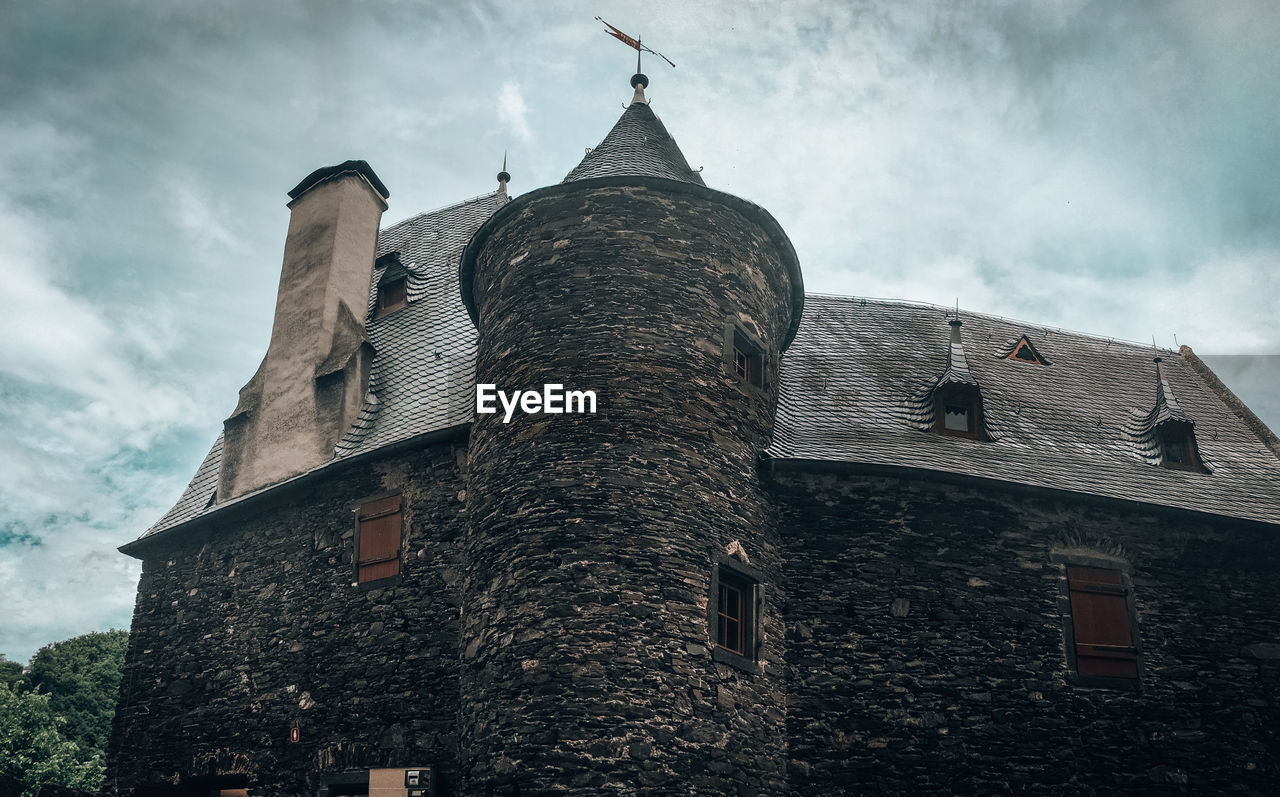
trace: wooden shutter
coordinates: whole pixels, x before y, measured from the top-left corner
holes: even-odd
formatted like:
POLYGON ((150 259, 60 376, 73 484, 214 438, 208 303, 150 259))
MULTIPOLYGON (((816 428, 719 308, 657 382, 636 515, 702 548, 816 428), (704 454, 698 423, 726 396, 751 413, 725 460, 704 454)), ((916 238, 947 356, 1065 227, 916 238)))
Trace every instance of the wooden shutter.
POLYGON ((1137 653, 1129 617, 1127 591, 1120 571, 1085 567, 1068 567, 1067 572, 1075 647, 1077 672, 1081 675, 1120 678, 1138 678, 1137 653))
POLYGON ((401 540, 401 497, 397 495, 364 504, 360 510, 357 537, 357 581, 362 583, 394 576, 399 573, 401 540))

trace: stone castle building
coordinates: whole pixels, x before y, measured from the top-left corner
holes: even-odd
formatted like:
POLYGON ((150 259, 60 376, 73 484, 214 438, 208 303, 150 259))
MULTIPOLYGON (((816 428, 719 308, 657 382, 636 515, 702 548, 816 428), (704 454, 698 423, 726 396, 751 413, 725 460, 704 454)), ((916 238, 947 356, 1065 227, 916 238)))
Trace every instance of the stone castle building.
POLYGON ((267 354, 178 504, 124 551, 143 563, 105 790, 117 795, 964 794, 1274 794, 1280 767, 1280 442, 1187 347, 1173 352, 922 304, 804 294, 797 257, 783 229, 763 207, 705 186, 649 106, 637 75, 635 98, 608 135, 561 182, 509 200, 504 171, 498 191, 380 229, 389 191, 363 160, 317 170, 294 188, 274 325, 267 354), (477 385, 538 392, 491 413, 477 411, 477 385))

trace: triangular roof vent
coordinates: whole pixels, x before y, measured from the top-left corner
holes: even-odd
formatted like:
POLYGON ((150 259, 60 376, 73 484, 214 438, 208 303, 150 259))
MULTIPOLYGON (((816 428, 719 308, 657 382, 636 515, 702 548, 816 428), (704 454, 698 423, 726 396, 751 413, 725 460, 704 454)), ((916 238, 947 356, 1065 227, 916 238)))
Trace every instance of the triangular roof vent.
POLYGON ((1023 334, 1022 336, 1009 342, 1004 348, 999 358, 1044 365, 1053 364, 1037 350, 1027 335, 1023 334))

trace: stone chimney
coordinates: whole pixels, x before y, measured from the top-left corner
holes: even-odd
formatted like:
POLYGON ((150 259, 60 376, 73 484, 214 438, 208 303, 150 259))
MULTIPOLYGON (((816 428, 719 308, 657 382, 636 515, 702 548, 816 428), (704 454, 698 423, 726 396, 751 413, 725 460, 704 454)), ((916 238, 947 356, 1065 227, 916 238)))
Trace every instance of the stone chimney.
POLYGON ((365 161, 349 161, 313 172, 289 193, 291 214, 269 348, 257 372, 242 389, 236 410, 224 423, 224 444, 216 499, 221 502, 303 473, 332 459, 335 445, 358 415, 367 386, 374 351, 364 332, 378 231, 389 192, 365 161))

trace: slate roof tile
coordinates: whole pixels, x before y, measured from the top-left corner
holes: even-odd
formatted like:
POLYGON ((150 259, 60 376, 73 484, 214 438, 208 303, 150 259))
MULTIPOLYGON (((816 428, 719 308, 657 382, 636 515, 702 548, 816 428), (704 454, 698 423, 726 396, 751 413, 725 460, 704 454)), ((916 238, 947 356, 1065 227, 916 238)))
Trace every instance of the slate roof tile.
POLYGON ((692 169, 661 121, 646 103, 633 102, 625 111, 602 142, 585 155, 583 159, 566 177, 563 182, 568 182, 606 176, 647 176, 667 178, 705 186, 702 176, 692 169))
POLYGON ((947 308, 903 302, 810 295, 798 334, 781 363, 779 408, 773 441, 765 455, 779 459, 840 461, 944 471, 1280 524, 1280 460, 1239 417, 1235 416, 1181 356, 1166 356, 1163 367, 1166 395, 1178 395, 1180 409, 1196 423, 1197 445, 1212 474, 1163 469, 1145 441, 1134 434, 1150 419, 1157 395, 1150 347, 1057 330, 1026 332, 1024 324, 990 316, 962 313, 968 367, 982 387, 984 411, 995 440, 979 441, 928 432, 911 422, 910 403, 946 365, 947 308), (1004 352, 1010 338, 1025 335, 1056 364, 1049 366, 983 355, 1004 352))
POLYGON ((203 513, 209 507, 217 488, 223 443, 223 436, 220 431, 214 443, 176 504, 157 521, 143 536, 167 528, 178 525, 203 513))

